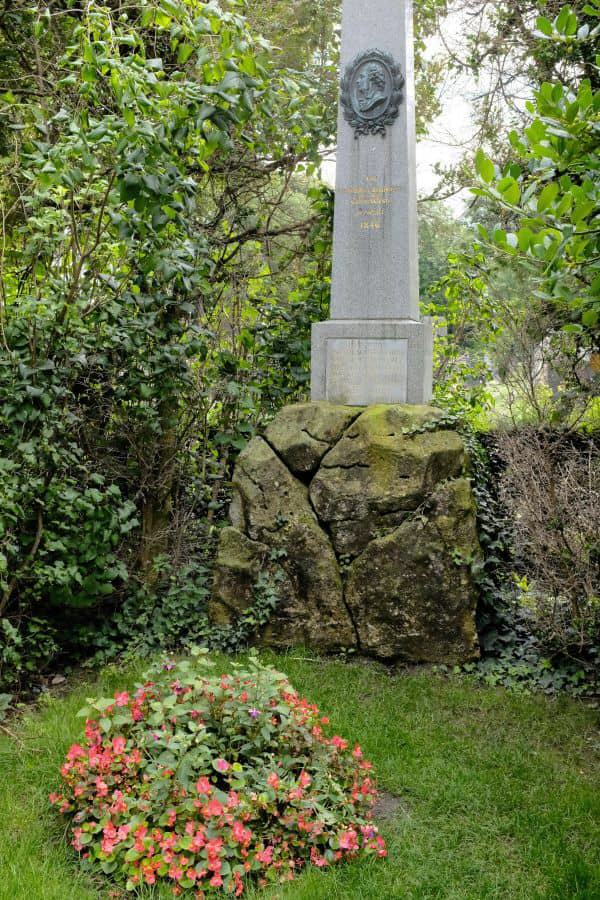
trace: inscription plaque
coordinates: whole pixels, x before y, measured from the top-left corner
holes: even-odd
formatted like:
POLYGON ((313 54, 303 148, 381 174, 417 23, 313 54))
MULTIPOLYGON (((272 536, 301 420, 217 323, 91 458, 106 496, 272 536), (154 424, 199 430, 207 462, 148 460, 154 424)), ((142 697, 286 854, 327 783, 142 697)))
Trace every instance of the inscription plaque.
POLYGON ((398 116, 403 96, 404 78, 398 65, 391 55, 375 49, 359 54, 347 68, 341 83, 341 100, 346 119, 354 129, 356 139, 361 135, 380 134, 385 137, 387 126, 392 125, 398 116))
POLYGON ((372 339, 363 339, 332 339, 327 341, 326 366, 327 397, 329 402, 352 405, 367 405, 380 402, 384 396, 387 403, 407 403, 408 365, 408 340, 372 339))

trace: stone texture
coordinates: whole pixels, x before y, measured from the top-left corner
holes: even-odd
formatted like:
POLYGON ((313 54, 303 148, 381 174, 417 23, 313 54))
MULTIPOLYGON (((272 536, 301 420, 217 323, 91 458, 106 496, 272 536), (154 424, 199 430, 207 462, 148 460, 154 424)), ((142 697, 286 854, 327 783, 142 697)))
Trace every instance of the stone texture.
POLYGON ((218 601, 211 604, 211 617, 214 624, 221 626, 229 624, 253 604, 255 586, 261 572, 267 570, 269 558, 269 547, 265 544, 252 541, 234 527, 224 528, 221 533, 218 553, 216 562, 213 592, 218 601))
POLYGON ((475 509, 469 482, 463 478, 441 485, 431 499, 431 506, 427 514, 406 522, 387 536, 375 540, 349 568, 345 597, 356 625, 361 649, 380 658, 451 664, 476 657, 478 650, 475 616, 477 594, 467 563, 476 561, 480 555, 475 523, 475 509))
POLYGON ((292 473, 302 479, 313 474, 318 468, 323 457, 338 440, 359 413, 356 409, 336 406, 328 403, 308 403, 285 407, 265 430, 265 438, 292 473))
POLYGON ((278 648, 303 645, 325 650, 346 648, 355 644, 356 635, 344 602, 341 575, 330 541, 321 528, 309 501, 307 486, 294 477, 264 439, 259 437, 252 440, 239 458, 233 480, 234 494, 230 515, 234 529, 226 529, 222 538, 216 565, 214 590, 209 612, 212 620, 222 625, 235 621, 235 613, 245 610, 252 602, 252 590, 249 586, 250 574, 277 569, 284 574, 285 582, 279 587, 283 602, 262 636, 262 644, 278 648), (235 546, 235 534, 240 534, 239 547, 235 546))
POLYGON ((429 431, 421 434, 405 435, 404 431, 422 427, 439 419, 440 413, 428 407, 394 407, 379 405, 370 408, 355 421, 335 447, 324 458, 310 488, 311 501, 319 519, 331 532, 334 549, 339 556, 354 556, 363 551, 369 542, 403 521, 423 503, 438 483, 460 475, 467 461, 463 441, 457 433, 449 431, 429 431))
POLYGON ((278 648, 303 645, 327 652, 351 647, 380 659, 453 664, 477 656, 475 621, 477 596, 470 565, 480 557, 472 490, 465 476, 468 460, 461 436, 439 424, 440 412, 429 407, 377 405, 362 411, 322 404, 304 404, 282 410, 261 438, 255 438, 239 458, 234 477, 234 499, 229 513, 234 527, 223 529, 209 613, 216 624, 229 624, 253 603, 255 586, 260 573, 279 573, 280 602, 270 623, 258 638, 265 645, 278 648))
POLYGON ((418 219, 417 204, 413 11, 410 0, 343 0, 342 15, 341 73, 362 52, 372 48, 391 54, 399 66, 405 81, 398 119, 386 129, 386 135, 373 134, 356 137, 341 108, 339 110, 333 257, 331 319, 335 320, 352 319, 419 319, 418 219), (380 195, 387 201, 378 206, 373 200, 380 195), (363 227, 367 220, 377 227, 363 227), (382 212, 373 216, 374 207, 382 212))
POLYGON ((413 6, 411 0, 343 0, 342 11, 341 73, 361 54, 373 47, 392 56, 404 78, 403 96, 397 119, 386 127, 385 134, 364 134, 357 137, 339 105, 332 278, 331 321, 313 326, 311 396, 314 401, 327 400, 333 403, 366 406, 374 402, 419 404, 431 402, 433 337, 431 320, 420 320, 416 159, 413 6))

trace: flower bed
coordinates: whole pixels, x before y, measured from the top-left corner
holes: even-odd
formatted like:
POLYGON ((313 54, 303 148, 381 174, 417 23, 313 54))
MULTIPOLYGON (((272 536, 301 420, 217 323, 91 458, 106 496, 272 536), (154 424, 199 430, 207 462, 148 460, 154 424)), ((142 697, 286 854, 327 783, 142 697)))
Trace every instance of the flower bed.
POLYGON ((95 865, 132 889, 144 884, 170 883, 176 896, 190 891, 200 898, 221 892, 240 896, 252 881, 261 885, 292 880, 308 863, 322 868, 359 855, 386 856, 385 845, 372 821, 376 790, 371 764, 341 737, 327 735, 328 722, 315 705, 299 697, 284 676, 253 661, 247 671, 238 668, 232 675, 214 676, 211 661, 200 651, 193 660, 168 664, 148 674, 148 680, 134 692, 94 701, 81 713, 87 717, 84 744, 71 746, 61 771, 64 788, 50 799, 69 820, 73 845, 87 865, 95 865))

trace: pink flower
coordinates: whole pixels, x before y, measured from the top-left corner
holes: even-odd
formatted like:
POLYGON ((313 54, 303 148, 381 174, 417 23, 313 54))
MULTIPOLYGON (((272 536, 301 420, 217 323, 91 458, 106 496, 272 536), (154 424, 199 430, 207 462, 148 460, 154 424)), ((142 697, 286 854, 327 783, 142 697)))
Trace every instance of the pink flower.
POLYGON ((227 806, 228 809, 233 809, 239 806, 240 802, 239 795, 234 791, 229 791, 228 795, 227 806))
POLYGON ((99 797, 103 797, 107 796, 108 792, 108 786, 99 776, 95 781, 96 790, 99 797))
POLYGON ((341 751, 345 750, 348 746, 348 742, 340 737, 336 735, 331 740, 331 744, 337 749, 341 751))
POLYGON ((72 745, 67 754, 67 759, 72 762, 79 758, 83 758, 87 755, 85 750, 78 744, 72 745))
POLYGON ((123 707, 127 706, 130 700, 129 692, 121 692, 116 694, 115 695, 115 701, 117 707, 123 707))
POLYGON ((382 858, 387 857, 387 851, 384 839, 380 836, 376 836, 376 842, 378 846, 378 851, 377 855, 382 858))
POLYGON ((210 840, 206 844, 206 851, 209 859, 213 859, 218 856, 222 848, 224 843, 222 838, 215 838, 210 840))
POLYGON ((73 832, 73 836, 72 845, 77 852, 81 852, 84 846, 81 842, 81 837, 83 833, 82 828, 75 828, 73 832))
POLYGON ((220 817, 223 813, 223 806, 219 801, 215 799, 211 799, 204 808, 203 812, 206 817, 220 817))
POLYGON ((312 780, 308 773, 303 770, 300 774, 298 781, 300 787, 305 788, 310 787, 312 780))
POLYGON ((216 873, 215 873, 211 879, 210 881, 210 885, 214 887, 221 887, 223 884, 223 880, 220 874, 216 873))
POLYGON ((204 776, 199 778, 196 784, 196 789, 199 794, 207 796, 212 793, 212 786, 209 780, 204 776))
POLYGON ((180 881, 183 877, 184 873, 183 869, 179 868, 174 862, 171 866, 168 872, 169 877, 176 881, 180 881))
POLYGON ((274 847, 268 846, 263 850, 257 852, 255 858, 261 863, 267 866, 272 863, 274 847))
POLYGON ((134 833, 135 841, 134 845, 134 849, 138 852, 143 852, 145 847, 144 840, 147 834, 147 830, 146 826, 139 826, 134 833))
POLYGON ((216 760, 215 767, 219 772, 223 773, 227 772, 230 768, 230 764, 224 759, 221 758, 216 760))
POLYGON ((341 849, 353 852, 359 849, 358 838, 357 832, 351 828, 341 833, 339 837, 339 845, 341 849))
POLYGON ((189 848, 191 852, 196 853, 204 847, 206 843, 206 839, 204 833, 199 830, 192 837, 191 843, 189 848))
POLYGON ((112 741, 112 747, 114 752, 118 757, 124 753, 126 746, 126 739, 123 737, 115 737, 112 741))
POLYGON ((323 867, 328 864, 326 858, 322 856, 320 856, 316 848, 313 846, 311 849, 311 862, 314 866, 319 867, 323 867))
POLYGON ((246 846, 252 841, 252 832, 248 829, 240 822, 236 820, 233 824, 232 832, 235 841, 246 846))
POLYGON ((101 734, 96 721, 87 719, 85 726, 85 736, 90 744, 99 744, 101 741, 101 734))
POLYGON ((363 758, 362 757, 362 751, 359 745, 357 744, 354 749, 352 754, 354 758, 359 759, 363 758))

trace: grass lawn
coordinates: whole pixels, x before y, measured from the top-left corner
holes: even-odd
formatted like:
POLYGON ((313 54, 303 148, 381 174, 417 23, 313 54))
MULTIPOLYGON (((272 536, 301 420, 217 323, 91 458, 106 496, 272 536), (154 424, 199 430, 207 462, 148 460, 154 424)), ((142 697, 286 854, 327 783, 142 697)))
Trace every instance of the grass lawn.
MULTIPOLYGON (((486 689, 458 680, 446 680, 426 672, 392 677, 377 666, 297 659, 292 655, 271 660, 290 677, 296 688, 319 704, 339 733, 360 744, 375 764, 382 789, 400 798, 400 804, 391 803, 382 829, 388 842, 389 859, 347 866, 324 874, 313 869, 289 887, 271 890, 268 900, 320 900, 324 898, 363 898, 373 900, 408 898, 543 900, 600 900, 600 775, 598 713, 574 702, 517 697, 495 689, 486 689)), ((49 700, 11 727, 19 741, 0 732, 0 899, 5 900, 87 900, 117 896, 104 881, 96 883, 79 872, 76 860, 63 840, 64 828, 49 807, 46 795, 58 785, 57 772, 68 746, 80 736, 83 721, 75 716, 87 696, 130 685, 140 673, 130 670, 105 672, 97 683, 77 686, 67 697, 49 700)))

